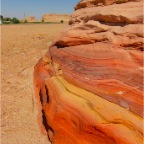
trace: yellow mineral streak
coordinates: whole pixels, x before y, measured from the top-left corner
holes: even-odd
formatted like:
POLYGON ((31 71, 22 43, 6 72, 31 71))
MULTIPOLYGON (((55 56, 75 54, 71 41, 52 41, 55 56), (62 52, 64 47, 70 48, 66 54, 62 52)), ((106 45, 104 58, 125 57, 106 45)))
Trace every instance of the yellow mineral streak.
POLYGON ((59 76, 53 76, 52 78, 47 81, 47 87, 49 87, 49 83, 50 83, 54 86, 57 98, 65 105, 66 105, 70 108, 75 109, 80 113, 81 117, 85 118, 88 124, 93 125, 103 125, 104 129, 109 131, 108 135, 116 140, 115 137, 121 137, 121 141, 119 141, 119 144, 127 142, 127 144, 142 144, 143 122, 143 118, 140 117, 131 112, 127 109, 123 108, 116 104, 108 101, 92 93, 80 88, 73 85, 66 81, 63 77, 59 76), (118 133, 113 133, 114 131, 118 131, 118 133))

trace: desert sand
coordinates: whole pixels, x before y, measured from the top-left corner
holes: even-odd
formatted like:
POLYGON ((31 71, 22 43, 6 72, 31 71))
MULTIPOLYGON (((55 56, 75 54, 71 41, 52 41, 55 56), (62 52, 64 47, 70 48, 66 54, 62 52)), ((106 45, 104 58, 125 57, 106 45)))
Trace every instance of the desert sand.
POLYGON ((38 110, 36 104, 35 95, 33 91, 33 70, 34 66, 38 61, 45 53, 48 49, 48 46, 51 42, 54 37, 67 26, 64 24, 37 24, 33 25, 29 24, 30 25, 5 25, 1 26, 2 35, 1 38, 1 47, 2 45, 1 52, 1 68, 2 66, 1 73, 2 73, 1 78, 1 84, 2 82, 1 91, 2 96, 1 101, 2 106, 1 113, 1 129, 2 133, 1 138, 1 144, 49 144, 47 135, 42 135, 41 131, 37 122, 37 118, 38 110))

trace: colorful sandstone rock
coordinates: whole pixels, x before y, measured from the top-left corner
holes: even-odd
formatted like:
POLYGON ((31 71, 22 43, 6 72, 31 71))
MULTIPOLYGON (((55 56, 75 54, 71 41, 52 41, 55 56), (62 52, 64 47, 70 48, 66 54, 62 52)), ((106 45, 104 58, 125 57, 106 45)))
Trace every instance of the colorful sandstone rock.
POLYGON ((46 54, 38 63, 35 67, 34 77, 36 97, 40 101, 39 108, 42 112, 39 116, 39 122, 43 131, 47 133, 50 140, 53 144, 143 144, 143 58, 143 12, 142 1, 137 0, 83 0, 75 7, 76 11, 72 15, 68 28, 55 39, 46 54), (41 122, 43 120, 44 128, 41 122))

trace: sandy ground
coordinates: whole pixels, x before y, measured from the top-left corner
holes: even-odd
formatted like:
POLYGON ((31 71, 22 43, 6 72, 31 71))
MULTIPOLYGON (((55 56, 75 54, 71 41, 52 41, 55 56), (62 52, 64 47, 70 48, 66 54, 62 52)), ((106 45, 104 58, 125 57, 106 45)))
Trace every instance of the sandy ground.
POLYGON ((0 144, 49 144, 47 136, 42 134, 38 125, 37 120, 37 116, 38 110, 35 104, 36 101, 34 97, 33 86, 33 70, 34 66, 38 61, 45 53, 48 48, 48 45, 56 35, 67 26, 64 24, 35 24, 31 25, 5 25, 1 26, 1 30, 2 34, 1 39, 1 81, 1 96, 2 94, 1 103, 1 140, 0 144))

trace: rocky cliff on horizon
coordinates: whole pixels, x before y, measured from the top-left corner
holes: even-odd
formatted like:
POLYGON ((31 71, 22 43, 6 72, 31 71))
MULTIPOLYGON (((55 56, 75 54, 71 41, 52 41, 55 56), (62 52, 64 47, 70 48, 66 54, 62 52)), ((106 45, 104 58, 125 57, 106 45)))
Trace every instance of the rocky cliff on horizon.
POLYGON ((26 20, 28 23, 32 22, 36 22, 35 16, 28 16, 27 15, 26 20))
POLYGON ((143 69, 144 71, 143 62, 143 0, 82 0, 76 5, 75 10, 69 22, 69 26, 56 38, 54 40, 48 51, 43 58, 42 57, 35 67, 34 78, 35 89, 36 97, 39 101, 38 105, 40 113, 39 114, 39 124, 50 140, 54 144, 136 144, 143 144, 143 69))
POLYGON ((70 15, 68 14, 60 14, 52 13, 48 13, 50 14, 45 14, 42 16, 42 20, 45 22, 59 22, 68 23, 70 19, 70 15))

